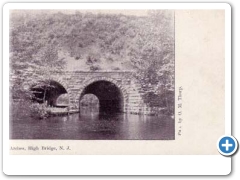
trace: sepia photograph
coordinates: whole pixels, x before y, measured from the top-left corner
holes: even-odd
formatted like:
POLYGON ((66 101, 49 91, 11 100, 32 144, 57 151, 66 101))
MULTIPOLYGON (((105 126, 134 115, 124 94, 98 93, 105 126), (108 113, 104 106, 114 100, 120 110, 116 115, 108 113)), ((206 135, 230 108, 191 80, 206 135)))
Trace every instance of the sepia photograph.
POLYGON ((222 157, 221 149, 234 143, 225 140, 231 133, 231 10, 230 4, 218 3, 8 3, 3 6, 3 47, 2 77, 3 97, 2 103, 3 145, 3 173, 9 175, 137 175, 157 175, 230 174, 231 158, 222 157))
POLYGON ((10 63, 10 102, 9 135, 12 140, 24 139, 55 140, 175 140, 175 23, 174 10, 153 9, 141 10, 84 10, 78 9, 29 10, 11 9, 9 23, 10 63))

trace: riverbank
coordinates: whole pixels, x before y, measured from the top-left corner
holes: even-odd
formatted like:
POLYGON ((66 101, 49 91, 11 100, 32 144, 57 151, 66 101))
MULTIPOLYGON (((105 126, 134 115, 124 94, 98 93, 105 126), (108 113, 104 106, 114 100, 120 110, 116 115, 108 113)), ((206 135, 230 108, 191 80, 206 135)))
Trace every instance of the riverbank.
POLYGON ((52 116, 63 116, 72 114, 77 113, 79 113, 79 110, 69 110, 66 106, 66 108, 50 107, 48 107, 47 110, 49 115, 52 116))

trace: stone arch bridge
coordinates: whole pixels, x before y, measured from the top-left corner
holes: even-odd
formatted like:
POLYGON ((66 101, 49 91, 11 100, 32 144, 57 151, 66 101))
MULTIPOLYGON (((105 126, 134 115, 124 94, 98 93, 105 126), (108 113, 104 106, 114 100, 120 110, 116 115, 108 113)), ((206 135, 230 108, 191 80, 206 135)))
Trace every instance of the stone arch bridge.
MULTIPOLYGON (((55 106, 57 100, 59 96, 63 94, 68 93, 69 101, 69 108, 71 112, 79 112, 80 108, 80 102, 82 98, 85 94, 93 94, 99 99, 100 111, 114 110, 118 112, 122 112, 138 114, 151 114, 152 112, 151 108, 143 101, 142 95, 144 91, 141 88, 141 86, 133 76, 133 73, 130 71, 95 71, 91 72, 87 71, 66 71, 64 72, 52 72, 49 78, 51 85, 57 87, 53 90, 46 93, 46 99, 51 106, 55 106)), ((42 78, 36 79, 36 83, 42 78)), ((27 75, 31 76, 30 71, 27 75)))

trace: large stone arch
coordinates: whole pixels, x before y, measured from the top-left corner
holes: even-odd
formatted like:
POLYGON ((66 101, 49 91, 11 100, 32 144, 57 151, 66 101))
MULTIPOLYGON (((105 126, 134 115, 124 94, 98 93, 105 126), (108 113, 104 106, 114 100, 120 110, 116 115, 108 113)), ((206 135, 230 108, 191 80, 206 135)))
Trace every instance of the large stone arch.
POLYGON ((79 101, 80 103, 81 98, 85 95, 85 91, 87 88, 95 83, 95 84, 99 82, 102 82, 111 83, 116 86, 116 87, 119 91, 121 93, 122 99, 122 107, 121 111, 124 112, 125 112, 126 106, 127 106, 128 98, 128 94, 126 89, 122 86, 121 82, 118 82, 118 81, 108 77, 95 77, 93 78, 89 78, 84 81, 83 81, 81 90, 80 90, 78 95, 79 101))

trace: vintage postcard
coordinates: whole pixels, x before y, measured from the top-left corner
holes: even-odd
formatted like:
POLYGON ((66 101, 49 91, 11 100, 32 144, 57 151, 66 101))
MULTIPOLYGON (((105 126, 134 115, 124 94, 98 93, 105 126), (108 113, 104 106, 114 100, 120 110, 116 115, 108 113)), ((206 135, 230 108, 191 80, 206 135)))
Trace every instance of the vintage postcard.
POLYGON ((216 145, 218 138, 226 133, 226 119, 229 115, 226 111, 226 83, 226 61, 231 62, 226 46, 229 37, 226 33, 226 11, 229 5, 223 4, 216 8, 178 8, 169 4, 163 9, 159 3, 154 7, 150 4, 144 8, 144 4, 136 6, 132 5, 127 8, 122 5, 117 6, 111 3, 99 6, 92 4, 77 4, 73 6, 69 4, 59 4, 47 6, 44 4, 23 6, 9 3, 5 9, 4 19, 7 25, 4 36, 7 43, 8 52, 4 51, 8 67, 9 85, 8 89, 9 109, 8 119, 5 119, 8 137, 8 152, 9 156, 20 155, 219 155, 216 145))

